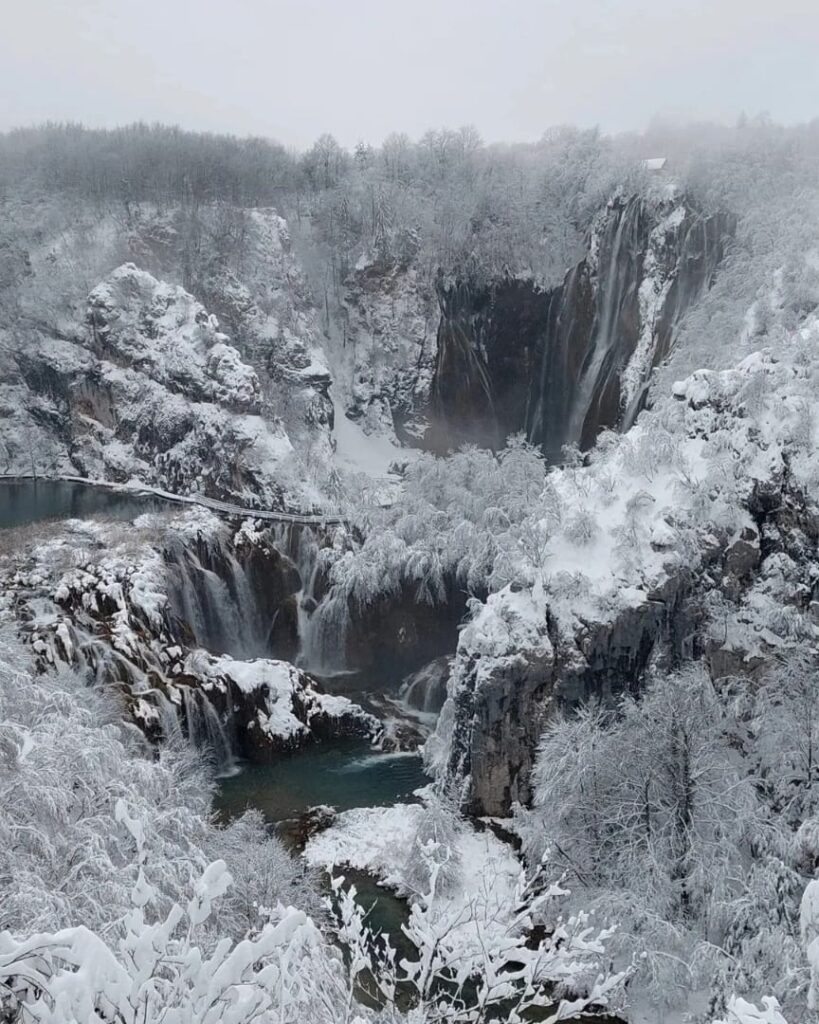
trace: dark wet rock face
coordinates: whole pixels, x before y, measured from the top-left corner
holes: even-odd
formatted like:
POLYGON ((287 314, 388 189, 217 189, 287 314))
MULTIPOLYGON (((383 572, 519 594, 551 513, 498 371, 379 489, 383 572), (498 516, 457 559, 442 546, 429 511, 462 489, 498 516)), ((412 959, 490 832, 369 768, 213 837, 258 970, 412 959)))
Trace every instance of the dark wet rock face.
POLYGON ((592 229, 587 240, 587 255, 569 271, 561 285, 547 292, 530 281, 510 278, 491 282, 438 279, 437 292, 441 311, 427 444, 442 452, 468 442, 498 448, 510 434, 522 431, 553 460, 567 443, 589 449, 601 429, 629 426, 643 405, 650 371, 669 354, 678 321, 710 285, 735 226, 733 217, 721 214, 703 215, 681 199, 652 201, 636 196, 612 201, 592 229))
POLYGON ((626 692, 637 692, 650 661, 663 657, 670 666, 686 656, 691 612, 687 602, 691 584, 687 574, 681 573, 636 608, 627 608, 610 621, 587 623, 573 639, 560 634, 549 620, 544 625, 544 641, 536 648, 520 651, 516 658, 499 659, 489 672, 481 672, 480 656, 467 666, 454 698, 454 726, 446 777, 461 788, 463 810, 474 815, 506 816, 515 802, 526 804, 531 798, 529 779, 541 734, 550 716, 570 710, 593 698, 609 702, 626 692))
POLYGON ((457 645, 458 627, 466 613, 466 595, 451 585, 446 602, 435 606, 418 602, 413 594, 406 589, 399 597, 384 597, 366 608, 353 611, 345 640, 347 667, 355 670, 364 679, 383 686, 385 680, 396 682, 409 674, 417 671, 434 659, 452 655, 457 645))
POLYGON ((529 282, 510 279, 488 285, 464 281, 449 283, 439 280, 437 291, 441 314, 437 338, 437 356, 432 387, 432 423, 427 440, 434 449, 445 451, 466 442, 494 448, 501 446, 509 434, 524 429, 531 380, 540 367, 542 340, 547 331, 552 296, 539 290, 529 282))
POLYGON ((380 733, 380 723, 356 704, 347 702, 340 706, 338 699, 323 700, 324 690, 316 680, 286 662, 268 661, 256 663, 258 680, 255 685, 240 684, 233 673, 242 673, 243 664, 211 659, 200 671, 187 671, 170 679, 171 688, 182 692, 186 687, 195 700, 182 700, 181 713, 186 734, 198 746, 219 746, 214 741, 196 722, 204 710, 214 714, 225 736, 228 753, 252 764, 270 763, 283 753, 294 751, 316 742, 340 739, 376 739, 380 733), (265 678, 289 677, 289 689, 284 692, 265 678), (289 728, 281 728, 272 723, 283 717, 290 720, 289 728))

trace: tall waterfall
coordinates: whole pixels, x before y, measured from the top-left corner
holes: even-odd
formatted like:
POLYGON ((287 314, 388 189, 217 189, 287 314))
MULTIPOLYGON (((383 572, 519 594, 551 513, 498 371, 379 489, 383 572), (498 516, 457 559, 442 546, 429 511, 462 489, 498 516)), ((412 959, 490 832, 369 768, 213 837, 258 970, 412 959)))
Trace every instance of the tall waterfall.
POLYGON ((441 320, 437 337, 438 350, 431 390, 431 426, 425 442, 433 449, 447 450, 466 442, 499 447, 510 434, 524 431, 531 442, 540 445, 549 459, 559 461, 564 444, 572 443, 589 449, 601 429, 628 427, 644 404, 652 369, 669 354, 679 321, 710 286, 735 229, 735 219, 727 213, 705 214, 683 195, 667 193, 615 197, 594 221, 586 240, 586 253, 557 286, 547 289, 532 281, 509 276, 488 280, 472 279, 439 285, 441 320))
POLYGON ((580 445, 584 439, 584 429, 595 401, 599 401, 607 376, 613 368, 612 364, 617 357, 616 349, 624 333, 621 322, 627 311, 626 306, 635 299, 638 277, 637 265, 641 226, 642 203, 635 203, 634 208, 626 207, 620 214, 611 240, 611 229, 607 234, 601 256, 605 261, 604 269, 597 274, 598 312, 594 321, 588 352, 577 382, 566 434, 567 443, 580 445))

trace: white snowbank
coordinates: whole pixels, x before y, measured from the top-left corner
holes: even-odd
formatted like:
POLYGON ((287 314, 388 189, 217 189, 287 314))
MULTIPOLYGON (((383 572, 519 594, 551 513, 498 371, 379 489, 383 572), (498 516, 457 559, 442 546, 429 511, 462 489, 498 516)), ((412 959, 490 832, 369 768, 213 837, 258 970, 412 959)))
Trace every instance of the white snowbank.
MULTIPOLYGON (((490 831, 475 831, 465 823, 457 823, 453 846, 454 859, 458 866, 455 880, 432 902, 430 924, 435 927, 449 926, 448 937, 467 953, 480 955, 480 942, 499 941, 511 926, 516 912, 516 890, 521 874, 521 866, 513 851, 490 831)), ((407 877, 419 861, 418 833, 428 809, 422 804, 398 804, 382 808, 358 808, 341 813, 330 828, 311 837, 303 853, 310 865, 332 870, 348 866, 371 873, 384 885, 413 900, 414 896, 407 877)))

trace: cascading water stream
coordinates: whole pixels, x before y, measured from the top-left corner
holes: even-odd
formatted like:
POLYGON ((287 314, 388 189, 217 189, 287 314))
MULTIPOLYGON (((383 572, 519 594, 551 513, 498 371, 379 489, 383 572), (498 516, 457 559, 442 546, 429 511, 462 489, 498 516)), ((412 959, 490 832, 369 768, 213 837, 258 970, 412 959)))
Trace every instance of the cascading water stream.
POLYGON ((313 530, 301 528, 296 546, 296 564, 303 586, 296 596, 299 640, 298 666, 320 676, 331 676, 345 671, 346 640, 349 623, 349 608, 345 598, 331 591, 322 600, 318 600, 318 588, 322 568, 321 547, 313 530))
POLYGON ((244 569, 233 554, 219 548, 214 553, 214 563, 218 559, 223 575, 206 565, 198 555, 186 548, 172 554, 173 582, 171 589, 171 603, 178 616, 191 627, 198 645, 214 653, 225 654, 240 658, 258 657, 268 654, 267 631, 261 621, 258 605, 244 569))
POLYGON ((238 770, 233 752, 234 746, 226 728, 206 694, 190 687, 183 687, 183 705, 188 739, 197 749, 206 751, 212 755, 217 776, 224 777, 234 774, 238 770))
POLYGON ((435 719, 443 706, 447 696, 447 685, 451 670, 452 658, 442 657, 432 661, 406 679, 400 690, 400 697, 405 707, 431 721, 435 719))
MULTIPOLYGON (((620 314, 626 297, 630 268, 630 254, 628 245, 624 248, 626 229, 632 227, 639 219, 639 207, 636 214, 632 213, 631 207, 626 207, 619 217, 605 272, 599 279, 598 285, 602 299, 602 308, 597 315, 592 345, 581 375, 571 407, 567 436, 569 443, 580 444, 585 423, 593 402, 600 389, 600 374, 609 355, 617 345, 620 314)), ((631 242, 631 230, 627 240, 631 242)))

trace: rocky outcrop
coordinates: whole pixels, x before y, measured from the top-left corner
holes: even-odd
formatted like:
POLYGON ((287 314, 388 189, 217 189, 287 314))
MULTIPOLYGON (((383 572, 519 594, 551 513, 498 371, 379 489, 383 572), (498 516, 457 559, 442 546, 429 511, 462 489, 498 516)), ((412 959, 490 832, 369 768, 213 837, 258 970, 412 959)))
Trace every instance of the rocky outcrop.
POLYGON ((791 656, 814 672, 819 644, 819 517, 813 425, 817 366, 803 360, 815 358, 819 319, 800 332, 810 347, 755 353, 729 371, 699 371, 672 388, 680 405, 649 413, 589 466, 554 470, 550 494, 564 502, 585 501, 605 522, 596 524, 592 541, 559 532, 548 546, 548 574, 532 572, 530 584, 510 585, 491 595, 461 633, 447 700, 425 754, 444 785, 459 789, 463 806, 473 814, 501 815, 530 798, 529 777, 540 735, 549 718, 592 698, 613 703, 621 693, 637 693, 651 673, 669 671, 691 660, 703 660, 717 686, 731 686, 731 677, 761 678, 791 656), (676 435, 663 435, 660 418, 674 419, 676 435))
POLYGON ((89 297, 86 330, 72 337, 56 338, 40 332, 15 359, 28 395, 5 435, 5 447, 23 472, 44 471, 38 462, 40 449, 62 448, 61 461, 55 468, 82 476, 123 482, 134 478, 178 493, 197 491, 214 497, 239 496, 248 503, 281 504, 285 499, 279 477, 294 448, 281 425, 260 416, 260 379, 219 331, 215 319, 183 289, 165 284, 128 263, 112 273, 89 297), (37 411, 47 401, 52 417, 37 411), (27 424, 26 415, 35 416, 36 424, 27 424))
POLYGON ((435 333, 438 316, 433 290, 421 272, 406 261, 385 260, 372 253, 365 253, 346 277, 339 329, 342 345, 338 354, 343 370, 339 380, 346 414, 368 434, 386 434, 411 447, 420 445, 426 430, 430 392, 435 356, 435 333))
POLYGON ((271 209, 243 209, 225 204, 157 208, 133 204, 125 221, 109 213, 85 211, 52 238, 41 238, 32 250, 30 272, 18 306, 10 303, 0 335, 0 470, 7 474, 76 475, 122 482, 134 478, 172 491, 195 491, 267 507, 285 503, 306 508, 314 502, 332 463, 333 404, 318 312, 283 218, 271 209), (298 457, 309 450, 310 485, 298 457), (87 297, 80 292, 84 277, 98 282, 87 297), (75 264, 85 268, 81 276, 70 270, 75 264))
POLYGON ((268 763, 281 753, 292 751, 313 742, 338 738, 361 738, 376 740, 382 731, 379 721, 344 696, 326 694, 316 681, 290 663, 265 659, 241 661, 222 656, 218 658, 198 650, 187 657, 181 672, 171 679, 167 696, 181 707, 185 731, 190 738, 204 746, 213 742, 207 726, 202 727, 203 707, 185 695, 186 690, 203 696, 216 714, 219 724, 228 738, 230 753, 250 763, 268 763))
POLYGON ((200 216, 218 243, 202 251, 190 274, 189 288, 218 316, 239 352, 260 377, 268 403, 282 420, 293 443, 310 443, 328 455, 334 413, 329 391, 332 380, 324 352, 319 316, 301 264, 295 252, 287 222, 272 208, 261 209, 221 211, 232 223, 220 223, 219 211, 204 211, 200 216))
POLYGON ((50 540, 25 551, 8 574, 0 565, 4 610, 9 610, 32 647, 42 671, 72 664, 121 701, 125 713, 153 742, 179 733, 210 753, 220 770, 228 770, 235 757, 258 763, 315 741, 340 737, 382 738, 381 723, 346 697, 325 693, 318 681, 286 661, 275 660, 274 624, 304 585, 297 567, 277 545, 282 539, 246 524, 234 531, 200 508, 180 514, 169 525, 151 514, 130 525, 70 521, 50 540), (81 551, 80 565, 70 565, 81 551))
POLYGON ((437 289, 441 313, 431 397, 431 426, 426 440, 435 450, 446 450, 467 442, 498 447, 510 434, 522 431, 553 460, 567 443, 589 448, 601 429, 629 426, 644 402, 650 371, 669 354, 678 321, 710 285, 734 229, 734 218, 723 214, 704 215, 682 197, 634 197, 613 199, 594 224, 586 241, 587 256, 568 272, 560 287, 546 291, 530 280, 505 279, 491 282, 438 279, 437 289))
MULTIPOLYGON (((505 614, 510 627, 502 645, 489 656, 473 633, 486 628, 480 617, 466 629, 456 664, 450 706, 444 710, 451 723, 443 775, 446 783, 460 788, 462 808, 472 815, 506 816, 515 802, 526 804, 531 796, 529 777, 540 736, 550 716, 568 711, 591 698, 611 702, 624 693, 637 691, 650 662, 663 658, 669 666, 684 657, 689 630, 687 602, 691 582, 683 572, 610 621, 584 622, 574 636, 562 633, 547 611, 545 617, 531 609, 524 616, 515 610, 520 601, 512 599, 505 614)), ((505 601, 503 593, 490 598, 489 607, 494 614, 505 601)))

